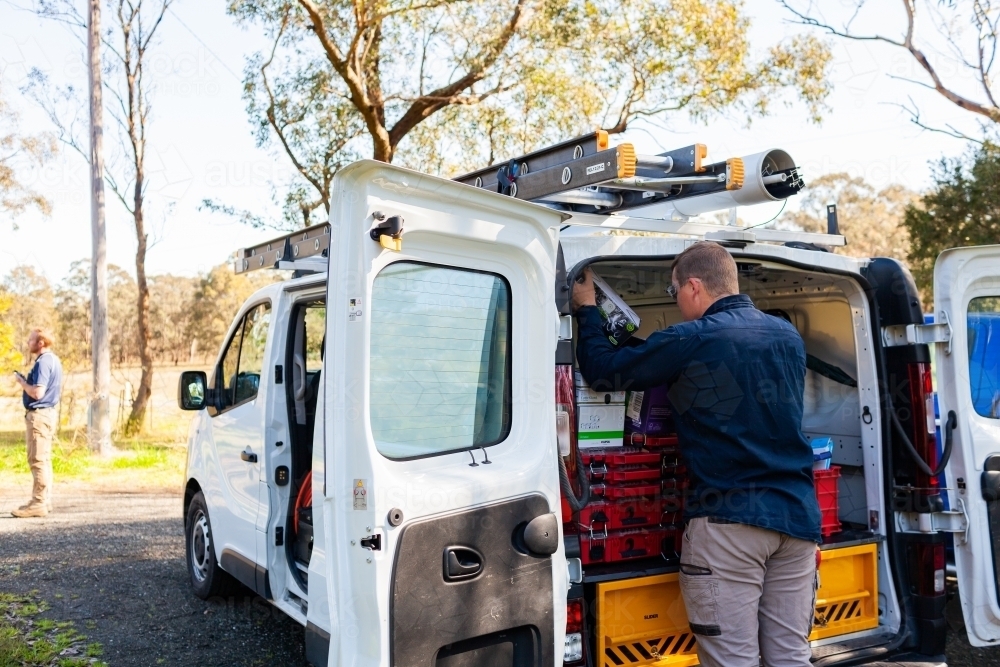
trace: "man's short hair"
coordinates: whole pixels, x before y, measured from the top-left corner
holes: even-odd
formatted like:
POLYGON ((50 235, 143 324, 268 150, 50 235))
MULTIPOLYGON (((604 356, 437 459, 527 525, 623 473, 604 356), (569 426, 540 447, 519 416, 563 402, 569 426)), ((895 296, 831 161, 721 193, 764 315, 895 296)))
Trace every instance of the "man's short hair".
POLYGON ((34 333, 39 341, 41 342, 44 347, 50 348, 54 346, 55 340, 54 334, 49 330, 45 328, 34 328, 31 333, 34 333))
POLYGON ((690 246, 678 255, 673 266, 673 272, 679 286, 683 286, 690 278, 696 278, 700 280, 711 297, 716 298, 739 293, 739 289, 736 264, 731 255, 720 244, 710 241, 700 241, 690 246))

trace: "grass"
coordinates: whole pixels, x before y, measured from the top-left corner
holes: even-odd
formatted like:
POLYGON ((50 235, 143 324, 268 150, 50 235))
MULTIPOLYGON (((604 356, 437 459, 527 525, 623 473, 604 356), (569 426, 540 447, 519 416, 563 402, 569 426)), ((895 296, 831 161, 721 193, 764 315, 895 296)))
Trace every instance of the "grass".
MULTIPOLYGON (((56 481, 77 480, 87 482, 121 483, 126 478, 129 488, 161 487, 175 489, 181 486, 186 456, 186 448, 183 442, 177 442, 176 436, 152 434, 115 441, 115 455, 105 458, 91 452, 73 431, 62 431, 53 443, 53 473, 56 481)), ((11 431, 0 431, 0 483, 19 477, 30 479, 23 432, 11 431)))
POLYGON ((88 643, 86 636, 77 631, 72 622, 38 618, 48 607, 46 603, 37 599, 36 595, 20 595, 0 593, 0 667, 108 667, 98 659, 103 652, 100 643, 88 643))

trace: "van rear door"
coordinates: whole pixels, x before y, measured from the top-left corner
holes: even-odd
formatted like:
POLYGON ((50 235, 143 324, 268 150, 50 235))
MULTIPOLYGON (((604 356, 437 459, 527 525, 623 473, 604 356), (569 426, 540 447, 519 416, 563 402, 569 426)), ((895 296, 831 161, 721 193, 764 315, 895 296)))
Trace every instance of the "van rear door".
POLYGON ((936 359, 942 435, 946 438, 950 413, 954 411, 953 450, 946 474, 953 509, 964 507, 968 517, 968 531, 955 536, 955 555, 961 600, 970 643, 975 646, 995 645, 1000 639, 1000 246, 947 249, 937 259, 934 276, 935 321, 950 323, 950 343, 938 343, 936 359))
POLYGON ((567 571, 560 530, 553 369, 557 332, 553 279, 561 213, 472 187, 372 161, 362 161, 338 172, 333 190, 325 373, 325 531, 331 635, 330 665, 508 665, 512 667, 555 664, 564 641, 567 571))

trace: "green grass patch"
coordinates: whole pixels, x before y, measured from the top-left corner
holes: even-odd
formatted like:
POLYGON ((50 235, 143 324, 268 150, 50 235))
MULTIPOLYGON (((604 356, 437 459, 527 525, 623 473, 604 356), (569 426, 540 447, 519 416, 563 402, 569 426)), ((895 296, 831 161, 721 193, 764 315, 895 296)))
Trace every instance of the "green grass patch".
POLYGON ((96 659, 101 655, 102 649, 100 643, 88 643, 86 637, 76 630, 72 622, 37 618, 49 606, 32 595, 21 595, 0 593, 0 667, 47 667, 54 665, 61 667, 107 667, 106 663, 96 659))
MULTIPOLYGON (((182 475, 186 458, 186 447, 172 435, 152 434, 115 441, 115 454, 105 459, 90 451, 78 432, 64 430, 53 443, 53 472, 56 479, 90 479, 96 476, 130 473, 141 473, 142 482, 154 483, 161 479, 164 483, 177 484, 182 475)), ((30 471, 27 461, 24 434, 10 431, 0 431, 0 474, 27 475, 30 471)))

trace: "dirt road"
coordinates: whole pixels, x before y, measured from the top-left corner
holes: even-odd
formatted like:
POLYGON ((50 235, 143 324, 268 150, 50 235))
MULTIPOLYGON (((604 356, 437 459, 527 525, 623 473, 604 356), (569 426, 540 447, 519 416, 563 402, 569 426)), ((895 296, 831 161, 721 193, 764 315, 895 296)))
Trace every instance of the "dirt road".
MULTIPOLYGON (((18 484, 0 485, 0 591, 22 593, 34 591, 52 606, 44 615, 57 620, 72 620, 89 639, 104 644, 104 658, 111 667, 200 664, 214 666, 305 665, 302 628, 249 592, 226 600, 202 601, 190 594, 183 556, 184 542, 179 494, 155 493, 125 494, 91 489, 78 483, 57 483, 55 499, 57 513, 43 520, 17 520, 7 513, 23 501, 29 491, 18 484)), ((1000 649, 979 650, 969 647, 961 626, 961 614, 954 600, 949 609, 949 666, 954 667, 1000 667, 1000 649)))

